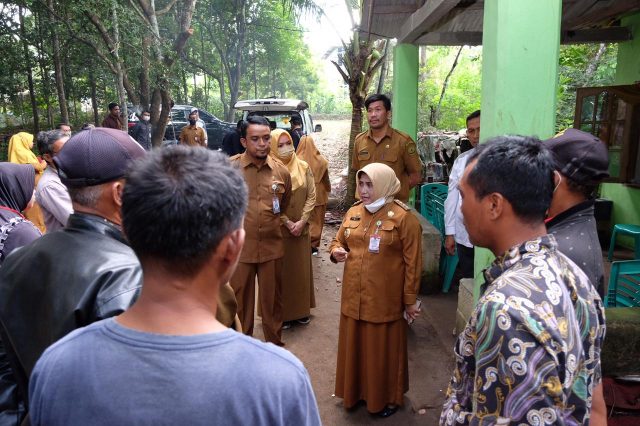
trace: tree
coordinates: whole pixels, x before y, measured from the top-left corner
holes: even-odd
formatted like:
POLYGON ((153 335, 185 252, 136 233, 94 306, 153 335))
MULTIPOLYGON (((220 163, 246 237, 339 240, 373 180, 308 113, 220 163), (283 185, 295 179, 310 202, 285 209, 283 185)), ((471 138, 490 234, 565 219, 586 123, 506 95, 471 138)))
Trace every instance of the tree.
MULTIPOLYGON (((338 55, 338 62, 332 61, 338 71, 349 88, 349 95, 352 107, 351 116, 351 125, 348 149, 349 149, 349 174, 347 184, 346 204, 351 205, 355 200, 355 191, 356 187, 355 176, 356 170, 351 169, 353 150, 356 135, 362 132, 362 126, 364 102, 376 72, 384 64, 385 56, 381 52, 386 47, 386 40, 372 40, 368 38, 361 41, 358 30, 354 30, 351 40, 346 45, 343 41, 344 51, 338 55)), ((350 6, 347 1, 347 8, 351 17, 352 24, 355 24, 350 6)))

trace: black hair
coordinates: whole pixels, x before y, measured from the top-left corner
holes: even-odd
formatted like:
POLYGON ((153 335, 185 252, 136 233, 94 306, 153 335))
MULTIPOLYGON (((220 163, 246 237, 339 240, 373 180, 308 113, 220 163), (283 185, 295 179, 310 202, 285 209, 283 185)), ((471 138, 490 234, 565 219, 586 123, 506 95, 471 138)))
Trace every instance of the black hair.
POLYGON ((112 102, 108 104, 108 110, 110 111, 117 106, 119 106, 119 104, 114 102, 112 102))
POLYGON ((151 111, 147 109, 145 109, 141 111, 140 116, 144 115, 142 114, 147 114, 151 115, 151 111))
POLYGON ((36 138, 37 144, 37 148, 40 155, 49 154, 53 155, 52 148, 55 142, 62 138, 67 136, 63 131, 57 129, 49 131, 41 131, 37 134, 36 138))
POLYGON ((569 177, 562 175, 565 180, 566 178, 567 186, 571 192, 578 193, 585 197, 586 199, 590 199, 595 198, 595 194, 598 184, 584 184, 578 183, 569 177))
POLYGON ((364 103, 365 107, 365 109, 368 109, 370 104, 374 102, 381 101, 382 101, 386 110, 387 111, 391 111, 391 101, 389 97, 384 94, 373 94, 366 98, 366 99, 364 103))
POLYGON ((55 128, 55 129, 60 130, 61 130, 62 125, 63 126, 67 126, 71 128, 71 125, 69 123, 63 122, 58 124, 57 124, 55 128))
POLYGON ((466 121, 467 126, 468 124, 468 122, 473 119, 476 118, 480 117, 481 113, 481 111, 480 110, 476 110, 467 116, 466 121))
POLYGON ((81 127, 80 129, 81 131, 93 129, 95 128, 95 125, 92 123, 84 123, 81 127))
POLYGON ((147 259, 162 263, 178 275, 191 276, 197 273, 225 236, 237 229, 241 228, 247 204, 247 189, 241 172, 232 166, 224 154, 203 149, 177 145, 153 151, 134 164, 127 174, 122 203, 123 229, 133 250, 143 263, 147 259))
POLYGON ((245 120, 241 119, 239 120, 238 120, 236 128, 238 130, 242 129, 241 128, 242 124, 244 121, 245 120))
POLYGON ((260 115, 249 115, 243 122, 241 126, 241 137, 246 138, 247 129, 251 125, 259 125, 266 126, 270 127, 270 123, 268 119, 260 115))
POLYGON ((508 135, 493 138, 483 144, 479 145, 469 159, 467 164, 477 160, 467 177, 467 183, 474 191, 477 198, 481 199, 492 193, 500 193, 511 205, 516 215, 526 223, 535 224, 543 221, 546 213, 550 205, 554 187, 554 163, 552 154, 537 137, 508 135))
POLYGON ((292 114, 290 121, 292 125, 301 125, 303 124, 302 119, 300 116, 301 115, 294 114, 293 116, 292 114))

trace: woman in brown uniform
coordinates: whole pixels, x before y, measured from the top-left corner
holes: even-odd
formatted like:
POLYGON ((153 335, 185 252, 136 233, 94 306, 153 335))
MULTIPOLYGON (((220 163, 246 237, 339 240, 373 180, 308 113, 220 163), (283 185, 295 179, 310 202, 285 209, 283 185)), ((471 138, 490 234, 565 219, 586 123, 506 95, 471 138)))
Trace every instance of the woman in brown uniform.
POLYGON ((329 194, 331 190, 328 169, 328 161, 320 152, 317 148, 312 137, 304 134, 301 138, 296 151, 296 155, 301 159, 308 163, 313 173, 315 182, 316 196, 316 201, 314 209, 309 222, 310 227, 311 245, 313 254, 317 255, 322 233, 329 194))
POLYGON ((314 179, 309 164, 297 158, 294 150, 292 138, 287 131, 280 129, 271 131, 270 154, 286 166, 291 176, 292 192, 287 208, 281 215, 285 251, 282 268, 283 274, 282 279, 283 329, 290 328, 293 321, 306 325, 310 320, 310 309, 315 306, 315 300, 313 288, 309 227, 308 222, 315 205, 316 196, 314 179))
POLYGON ((347 213, 339 230, 330 247, 332 262, 345 262, 342 293, 335 395, 343 398, 344 408, 351 408, 361 400, 366 401, 368 411, 386 417, 392 415, 403 402, 403 394, 408 390, 407 321, 403 317, 404 312, 410 321, 416 318, 420 311, 417 301, 422 262, 421 245, 421 227, 418 220, 405 204, 392 198, 400 190, 400 183, 392 169, 382 163, 371 163, 357 172, 357 190, 361 199, 347 213))

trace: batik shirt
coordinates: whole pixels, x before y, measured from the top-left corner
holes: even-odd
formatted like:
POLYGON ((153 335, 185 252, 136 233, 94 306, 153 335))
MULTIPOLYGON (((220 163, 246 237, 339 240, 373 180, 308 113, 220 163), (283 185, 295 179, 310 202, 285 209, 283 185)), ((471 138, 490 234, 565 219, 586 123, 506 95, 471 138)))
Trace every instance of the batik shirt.
POLYGON ((475 425, 577 425, 587 423, 590 413, 593 389, 600 383, 600 351, 605 332, 603 303, 585 275, 572 261, 555 249, 557 245, 553 236, 548 235, 514 247, 498 258, 484 272, 487 288, 474 310, 463 332, 459 335, 455 349, 456 364, 440 419, 440 425, 470 424, 475 425))

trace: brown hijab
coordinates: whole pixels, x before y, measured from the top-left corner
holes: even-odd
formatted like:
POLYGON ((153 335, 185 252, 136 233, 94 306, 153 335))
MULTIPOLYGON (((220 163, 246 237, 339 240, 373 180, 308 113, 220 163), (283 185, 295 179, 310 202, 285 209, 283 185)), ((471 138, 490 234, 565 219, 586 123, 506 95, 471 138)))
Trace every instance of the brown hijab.
POLYGON ((296 153, 298 157, 307 162, 313 173, 315 183, 319 184, 327 170, 328 166, 328 161, 319 151, 316 146, 312 137, 305 134, 300 140, 296 153))

